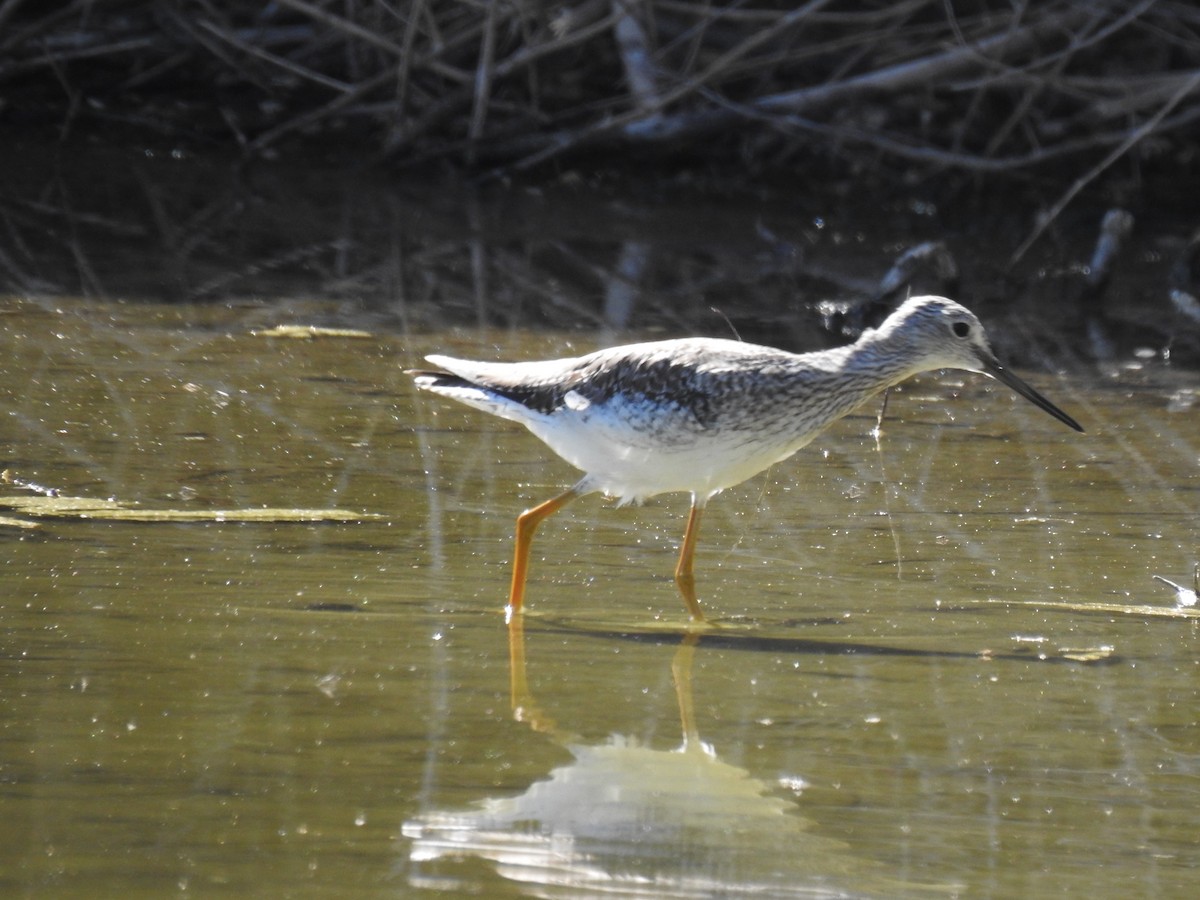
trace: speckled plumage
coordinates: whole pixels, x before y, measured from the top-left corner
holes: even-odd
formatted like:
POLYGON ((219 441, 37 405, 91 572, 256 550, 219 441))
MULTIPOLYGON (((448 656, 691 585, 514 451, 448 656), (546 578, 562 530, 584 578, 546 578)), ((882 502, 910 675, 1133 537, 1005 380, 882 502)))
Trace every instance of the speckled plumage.
MULTIPOLYGON (((1079 424, 995 362, 980 323, 970 311, 945 297, 919 297, 908 300, 881 324, 850 346, 802 354, 722 339, 692 338, 626 345, 568 359, 511 363, 475 362, 431 354, 427 359, 442 370, 413 372, 418 386, 522 423, 563 458, 586 473, 561 501, 596 490, 615 496, 624 504, 671 491, 690 491, 695 514, 709 498, 795 453, 832 423, 875 394, 920 372, 954 367, 991 375, 1078 431, 1079 424)), ((520 596, 515 583, 509 606, 520 608, 520 596)), ((681 558, 677 581, 685 564, 690 579, 690 557, 681 558)), ((698 616, 693 594, 688 607, 698 616)), ((545 515, 534 517, 531 532, 545 515)))

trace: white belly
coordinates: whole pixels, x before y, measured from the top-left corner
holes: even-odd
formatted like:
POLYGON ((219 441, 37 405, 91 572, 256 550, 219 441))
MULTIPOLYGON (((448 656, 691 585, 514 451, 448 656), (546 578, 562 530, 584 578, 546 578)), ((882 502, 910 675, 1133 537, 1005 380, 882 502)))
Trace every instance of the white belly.
POLYGON ((812 436, 766 439, 760 434, 743 431, 702 431, 670 434, 669 440, 652 432, 636 432, 596 418, 587 418, 559 413, 526 423, 530 430, 567 461, 587 474, 581 489, 599 491, 618 498, 622 504, 636 502, 661 493, 688 492, 704 498, 739 483, 792 455, 810 440, 812 436))

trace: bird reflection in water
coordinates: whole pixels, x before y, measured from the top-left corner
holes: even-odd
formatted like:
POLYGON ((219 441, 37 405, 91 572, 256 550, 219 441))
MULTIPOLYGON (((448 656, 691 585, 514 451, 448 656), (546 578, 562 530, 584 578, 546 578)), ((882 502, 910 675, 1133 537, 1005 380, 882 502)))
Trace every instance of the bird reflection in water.
POLYGON ((880 868, 854 857, 844 842, 814 834, 784 790, 754 778, 746 770, 721 761, 699 735, 692 701, 692 667, 700 634, 687 634, 673 654, 671 669, 677 694, 683 741, 675 750, 656 750, 618 734, 594 745, 564 734, 534 698, 527 681, 523 616, 514 616, 509 625, 513 717, 566 748, 573 758, 517 796, 485 798, 469 811, 430 811, 403 824, 403 835, 411 840, 409 878, 413 886, 446 886, 452 871, 434 862, 475 858, 491 862, 500 876, 542 890, 553 886, 555 896, 658 896, 691 897, 766 892, 773 896, 821 897, 880 892, 893 897, 908 887, 881 875, 880 868))

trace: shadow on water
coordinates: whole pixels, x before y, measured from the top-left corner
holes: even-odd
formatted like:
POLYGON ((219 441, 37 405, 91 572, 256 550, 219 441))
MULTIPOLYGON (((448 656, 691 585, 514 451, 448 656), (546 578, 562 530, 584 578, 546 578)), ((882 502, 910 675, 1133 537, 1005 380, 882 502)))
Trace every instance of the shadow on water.
MULTIPOLYGON (((982 649, 976 651, 954 650, 860 642, 748 633, 736 633, 714 621, 715 628, 686 638, 691 646, 758 653, 797 655, 853 655, 882 656, 933 660, 1039 661, 1049 663, 1117 663, 1122 661, 1109 646, 1050 653, 1043 651, 1008 652, 982 649)), ((673 643, 674 638, 660 631, 609 630, 600 628, 557 626, 548 626, 545 619, 539 619, 539 626, 545 630, 584 636, 609 641, 644 643, 656 645, 673 643)), ((835 620, 827 620, 825 624, 833 624, 835 620)))

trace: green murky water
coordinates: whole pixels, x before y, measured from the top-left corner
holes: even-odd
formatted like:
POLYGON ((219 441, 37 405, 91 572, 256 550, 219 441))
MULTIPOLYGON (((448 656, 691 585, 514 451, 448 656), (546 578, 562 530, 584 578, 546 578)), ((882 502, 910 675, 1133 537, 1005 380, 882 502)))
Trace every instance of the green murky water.
POLYGON ((570 353, 647 334, 601 323, 567 331, 478 324, 408 329, 403 316, 346 315, 318 301, 207 305, 93 302, 28 297, 0 308, 0 410, 7 495, 58 492, 168 509, 333 508, 382 516, 358 523, 111 522, 61 517, 0 526, 6 552, 0 583, 0 890, 6 895, 168 894, 290 896, 714 896, 1192 896, 1200 869, 1200 633, 1153 574, 1188 583, 1200 549, 1200 400, 1195 373, 1148 360, 1070 376, 1023 372, 1089 429, 1078 436, 996 385, 959 373, 923 378, 892 396, 879 446, 872 437, 874 407, 840 423, 799 455, 710 504, 696 566, 702 600, 722 628, 688 643, 671 575, 687 498, 665 496, 639 509, 616 509, 591 496, 548 522, 537 538, 524 632, 509 633, 502 618, 514 515, 573 481, 575 473, 521 429, 414 391, 401 370, 435 349, 506 359, 570 353), (297 340, 253 335, 267 326, 332 319, 367 328, 371 336, 297 340))

